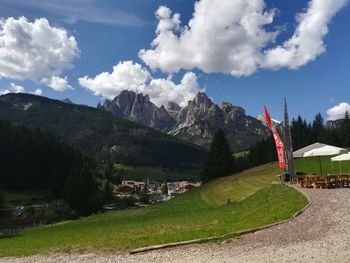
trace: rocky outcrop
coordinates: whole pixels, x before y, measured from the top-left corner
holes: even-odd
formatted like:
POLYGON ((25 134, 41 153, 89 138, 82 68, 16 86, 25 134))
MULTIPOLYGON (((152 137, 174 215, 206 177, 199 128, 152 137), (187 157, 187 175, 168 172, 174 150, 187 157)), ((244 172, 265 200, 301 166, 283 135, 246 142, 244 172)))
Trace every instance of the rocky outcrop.
POLYGON ((244 109, 227 102, 218 105, 212 102, 205 93, 200 92, 190 101, 186 107, 182 108, 177 104, 173 102, 169 102, 167 106, 158 107, 152 103, 147 95, 140 94, 130 91, 124 91, 111 101, 106 100, 103 105, 99 104, 99 108, 110 112, 116 116, 128 119, 151 127, 160 129, 172 135, 203 146, 208 147, 217 130, 224 129, 232 149, 236 151, 248 149, 251 144, 266 137, 269 133, 267 127, 260 121, 246 114, 244 109))
POLYGON ((331 129, 339 129, 344 119, 338 119, 336 120, 328 120, 326 123, 326 128, 331 129))
POLYGON ((258 120, 250 116, 247 116, 244 109, 227 102, 217 105, 210 100, 205 93, 198 93, 196 97, 191 101, 189 101, 188 106, 182 109, 179 115, 177 123, 169 132, 170 134, 195 143, 208 147, 215 133, 219 129, 223 129, 226 134, 232 149, 232 150, 237 151, 249 148, 251 144, 266 137, 269 134, 267 128, 258 120))
POLYGON ((169 114, 173 119, 177 121, 179 116, 179 114, 182 108, 175 102, 168 102, 167 107, 166 105, 166 109, 169 114))
POLYGON ((164 129, 171 127, 175 124, 175 121, 169 114, 163 106, 159 108, 151 102, 148 95, 138 94, 132 91, 123 91, 116 97, 112 101, 106 100, 103 105, 99 104, 98 108, 111 112, 114 116, 125 118, 153 128, 164 129))

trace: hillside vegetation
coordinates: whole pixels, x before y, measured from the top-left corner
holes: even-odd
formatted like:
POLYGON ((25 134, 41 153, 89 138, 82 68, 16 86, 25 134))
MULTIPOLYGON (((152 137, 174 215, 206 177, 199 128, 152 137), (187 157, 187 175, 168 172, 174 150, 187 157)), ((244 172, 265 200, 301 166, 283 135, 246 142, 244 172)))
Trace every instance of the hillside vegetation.
POLYGON ((65 140, 79 147, 88 154, 101 160, 132 165, 151 166, 174 167, 178 168, 183 167, 198 167, 205 158, 206 150, 200 147, 147 127, 122 119, 113 116, 109 113, 94 108, 81 105, 76 105, 29 94, 7 94, 0 97, 0 119, 27 126, 31 128, 39 128, 48 131, 59 138, 65 140))
POLYGON ((174 181, 200 181, 200 173, 199 169, 182 169, 158 167, 136 166, 128 166, 120 164, 115 164, 114 167, 123 180, 130 180, 143 181, 147 179, 162 182, 165 180, 169 182, 174 181))
POLYGON ((151 245, 220 235, 253 227, 261 226, 289 218, 298 210, 305 206, 307 200, 296 191, 284 185, 274 184, 279 181, 276 176, 278 169, 275 164, 268 164, 245 172, 238 175, 219 179, 208 183, 202 187, 178 196, 166 203, 142 209, 110 212, 84 218, 70 223, 30 230, 17 236, 0 238, 0 256, 13 256, 28 255, 38 253, 59 252, 123 251, 133 248, 151 245), (226 197, 232 199, 232 205, 225 206, 226 197))

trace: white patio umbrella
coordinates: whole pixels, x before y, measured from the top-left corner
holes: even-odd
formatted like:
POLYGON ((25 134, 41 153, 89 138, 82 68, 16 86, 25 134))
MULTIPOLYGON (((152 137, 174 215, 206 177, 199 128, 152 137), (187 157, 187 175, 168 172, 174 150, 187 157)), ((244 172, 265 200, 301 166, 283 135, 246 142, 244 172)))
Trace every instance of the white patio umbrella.
POLYGON ((303 154, 303 157, 323 156, 328 156, 337 155, 341 154, 348 153, 348 151, 347 149, 329 145, 327 145, 322 147, 308 151, 303 154))
POLYGON ((334 161, 338 161, 339 162, 340 170, 340 176, 342 173, 342 161, 350 161, 350 153, 344 153, 346 154, 342 154, 331 158, 331 161, 336 162, 334 161))
POLYGON ((323 174, 321 161, 320 158, 322 156, 328 156, 337 155, 341 154, 348 153, 348 151, 347 149, 329 145, 325 145, 325 146, 308 151, 303 154, 303 157, 313 157, 317 156, 319 160, 321 175, 323 174))
POLYGON ((302 158, 305 152, 307 152, 311 150, 320 148, 326 146, 326 144, 316 142, 312 144, 297 150, 293 152, 293 158, 302 158))

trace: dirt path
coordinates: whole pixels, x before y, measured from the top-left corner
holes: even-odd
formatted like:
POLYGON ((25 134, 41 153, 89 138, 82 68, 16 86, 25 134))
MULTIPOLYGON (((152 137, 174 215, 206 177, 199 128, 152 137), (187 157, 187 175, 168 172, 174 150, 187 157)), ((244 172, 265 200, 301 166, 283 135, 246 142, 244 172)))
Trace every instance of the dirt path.
POLYGON ((191 245, 134 255, 104 255, 88 254, 84 255, 72 254, 65 254, 53 255, 49 257, 40 255, 26 258, 9 258, 0 260, 2 262, 58 262, 164 262, 309 262, 350 262, 350 189, 337 189, 323 190, 303 189, 310 197, 312 201, 310 207, 302 214, 291 222, 246 235, 230 243, 220 244, 211 244, 191 245))

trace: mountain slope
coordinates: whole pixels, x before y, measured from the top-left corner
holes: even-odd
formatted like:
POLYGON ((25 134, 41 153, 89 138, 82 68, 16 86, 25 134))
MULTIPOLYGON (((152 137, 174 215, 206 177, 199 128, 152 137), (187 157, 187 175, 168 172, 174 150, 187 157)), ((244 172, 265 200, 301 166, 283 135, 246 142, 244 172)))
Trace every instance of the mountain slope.
POLYGON ((102 109, 109 112, 118 117, 126 118, 126 119, 137 122, 143 125, 160 129, 168 128, 174 125, 175 121, 169 114, 163 106, 159 108, 151 102, 147 95, 144 96, 142 93, 138 94, 132 91, 123 90, 119 95, 115 97, 112 101, 106 100, 103 105, 98 105, 98 108, 102 109))
POLYGON ((144 125, 160 129, 172 135, 202 146, 209 147, 211 141, 215 133, 219 129, 223 129, 227 136, 232 150, 237 151, 246 150, 254 143, 268 136, 268 129, 264 126, 262 122, 246 114, 243 108, 231 104, 226 102, 219 105, 212 102, 205 93, 199 92, 193 100, 189 101, 187 106, 183 108, 171 101, 166 107, 162 106, 159 108, 151 102, 147 95, 139 94, 132 91, 123 91, 112 101, 106 100, 103 105, 98 105, 99 108, 109 112, 116 116, 135 121, 144 125))
POLYGON ((171 129, 168 133, 194 143, 208 147, 215 133, 219 129, 223 129, 226 134, 228 140, 233 151, 238 151, 247 149, 254 143, 268 136, 268 130, 260 121, 246 114, 243 108, 235 106, 230 103, 226 102, 219 105, 215 104, 209 99, 205 93, 198 93, 196 97, 184 108, 180 112, 176 126, 171 129))
POLYGON ((140 165, 178 167, 189 167, 196 166, 204 160, 205 156, 205 150, 199 147, 183 141, 161 132, 124 119, 118 118, 107 112, 87 106, 71 104, 38 96, 27 94, 7 94, 0 97, 0 119, 7 120, 34 128, 39 128, 49 131, 60 138, 76 145, 89 154, 101 159, 133 165, 140 165))

